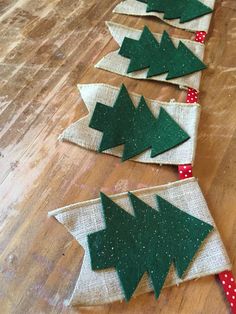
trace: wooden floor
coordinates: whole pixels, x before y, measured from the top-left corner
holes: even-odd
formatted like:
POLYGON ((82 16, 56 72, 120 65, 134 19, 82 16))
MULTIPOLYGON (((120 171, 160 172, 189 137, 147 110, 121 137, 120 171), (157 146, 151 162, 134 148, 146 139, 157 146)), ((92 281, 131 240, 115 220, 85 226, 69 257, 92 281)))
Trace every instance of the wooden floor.
MULTIPOLYGON (((167 84, 133 80, 97 69, 93 65, 107 52, 117 48, 103 22, 110 20, 139 28, 146 24, 154 31, 159 32, 166 28, 170 33, 188 38, 194 38, 191 34, 170 27, 155 19, 136 18, 112 14, 112 8, 121 0, 2 0, 0 7, 0 147, 0 313, 74 313, 118 313, 177 313, 214 314, 229 313, 220 284, 211 276, 163 290, 158 302, 150 292, 127 303, 117 303, 94 308, 68 308, 66 305, 80 270, 83 253, 82 249, 62 225, 47 216, 47 211, 72 203, 97 197, 101 189, 108 194, 166 183, 178 179, 177 167, 146 165, 128 161, 121 164, 119 158, 88 151, 71 144, 57 141, 58 136, 65 128, 85 114, 86 110, 76 87, 77 83, 103 82, 118 86, 124 81, 130 90, 151 98, 156 98, 167 101, 172 98, 184 101, 186 96, 185 92, 167 84)), ((236 134, 236 0, 218 0, 207 40, 205 62, 209 65, 202 78, 200 101, 202 108, 194 173, 198 178, 233 265, 233 270, 236 274, 236 134)))

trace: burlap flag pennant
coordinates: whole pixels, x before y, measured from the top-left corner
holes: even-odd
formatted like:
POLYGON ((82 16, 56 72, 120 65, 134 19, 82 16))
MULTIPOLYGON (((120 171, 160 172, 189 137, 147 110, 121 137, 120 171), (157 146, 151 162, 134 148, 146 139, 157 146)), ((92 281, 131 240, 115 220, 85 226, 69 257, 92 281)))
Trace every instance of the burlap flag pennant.
MULTIPOLYGON (((149 149, 131 159, 138 162, 162 164, 193 164, 195 155, 197 135, 197 131, 200 112, 200 106, 197 104, 191 104, 178 103, 174 101, 169 102, 169 103, 156 100, 152 100, 144 98, 150 110, 155 117, 160 113, 160 108, 164 108, 169 115, 182 129, 189 137, 186 141, 152 158, 149 149)), ((102 133, 95 129, 89 126, 95 108, 97 103, 101 103, 107 106, 112 107, 118 96, 120 88, 104 84, 83 84, 78 86, 82 98, 88 110, 88 114, 68 127, 60 136, 60 140, 71 142, 91 150, 98 151, 102 138, 102 133)), ((123 145, 103 151, 105 153, 121 157, 123 153, 123 145)), ((129 93, 130 96, 134 105, 137 106, 141 96, 133 93, 129 93)))
MULTIPOLYGON (((167 79, 168 75, 167 73, 162 74, 150 77, 147 78, 148 70, 149 69, 145 69, 129 73, 127 73, 131 60, 119 54, 119 49, 109 53, 98 62, 95 67, 99 68, 122 75, 137 79, 151 79, 156 81, 160 81, 178 85, 181 88, 194 88, 195 90, 199 90, 201 77, 201 71, 196 72, 184 76, 171 79, 167 79)), ((115 23, 111 22, 107 22, 107 25, 111 34, 120 47, 121 47, 125 38, 128 38, 136 40, 140 39, 140 37, 143 31, 141 30, 131 28, 115 23)), ((176 48, 180 43, 186 46, 190 53, 193 53, 195 57, 202 61, 204 56, 204 50, 205 48, 203 44, 189 40, 171 37, 171 39, 176 48)), ((163 35, 164 34, 152 33, 156 40, 160 42, 163 35)))
MULTIPOLYGON (((197 181, 194 177, 186 180, 178 181, 164 185, 139 190, 131 192, 137 197, 148 205, 157 210, 161 209, 157 207, 156 198, 157 195, 173 205, 179 208, 182 212, 198 219, 204 224, 210 224, 214 229, 207 236, 199 249, 195 255, 183 278, 179 278, 173 265, 172 266, 165 281, 164 287, 175 285, 192 279, 219 273, 227 269, 231 269, 230 262, 219 234, 210 213, 197 181)), ((105 229, 105 224, 102 207, 100 199, 96 199, 67 206, 53 211, 48 214, 54 216, 59 222, 63 224, 84 249, 85 253, 83 262, 80 273, 70 300, 70 304, 91 305, 107 303, 124 299, 124 294, 117 273, 114 268, 110 268, 98 271, 92 270, 88 242, 88 236, 97 232, 105 229)), ((134 216, 134 210, 128 197, 127 193, 118 194, 108 197, 123 209, 134 216)), ((149 277, 146 273, 139 283, 134 295, 135 296, 154 290, 149 277)))
MULTIPOLYGON (((208 32, 209 27, 212 15, 211 13, 206 15, 204 15, 190 21, 184 23, 180 23, 179 19, 164 19, 164 13, 155 12, 153 11, 147 12, 147 3, 141 1, 133 0, 124 0, 117 5, 112 12, 116 13, 129 15, 140 16, 152 16, 156 17, 160 19, 166 23, 176 27, 194 32, 199 31, 203 31, 208 32)), ((212 9, 214 8, 215 0, 200 0, 202 3, 212 9)))

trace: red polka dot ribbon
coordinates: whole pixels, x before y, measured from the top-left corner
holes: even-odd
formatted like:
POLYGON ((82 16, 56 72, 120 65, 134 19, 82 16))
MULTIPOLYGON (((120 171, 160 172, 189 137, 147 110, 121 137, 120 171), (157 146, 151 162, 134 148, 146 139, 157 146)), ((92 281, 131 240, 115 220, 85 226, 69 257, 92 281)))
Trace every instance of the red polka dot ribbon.
MULTIPOLYGON (((230 305, 232 313, 236 314, 236 283, 230 270, 226 270, 218 274, 218 277, 222 285, 225 292, 226 297, 230 305)), ((190 164, 186 164, 184 165, 178 165, 179 180, 184 179, 194 176, 193 175, 192 170, 192 165, 190 164)), ((188 88, 186 102, 190 104, 191 103, 196 103, 198 100, 198 93, 195 89, 191 88, 188 88)), ((197 33, 196 31, 195 41, 203 44, 205 40, 206 36, 206 32, 202 31, 198 31, 197 33)))
POLYGON ((188 88, 187 97, 187 98, 186 102, 189 103, 196 103, 198 100, 198 93, 195 89, 191 88, 188 88))
POLYGON ((188 164, 184 165, 178 165, 179 178, 180 180, 183 179, 189 178, 193 176, 192 171, 192 166, 191 164, 188 164))
POLYGON ((232 313, 235 314, 236 314, 236 283, 233 277, 233 275, 231 271, 225 271, 218 274, 218 278, 220 279, 222 285, 225 292, 226 297, 230 305, 232 313))
POLYGON ((196 42, 200 42, 200 43, 204 44, 204 43, 206 36, 206 32, 204 31, 199 31, 197 32, 196 33, 195 40, 196 42))

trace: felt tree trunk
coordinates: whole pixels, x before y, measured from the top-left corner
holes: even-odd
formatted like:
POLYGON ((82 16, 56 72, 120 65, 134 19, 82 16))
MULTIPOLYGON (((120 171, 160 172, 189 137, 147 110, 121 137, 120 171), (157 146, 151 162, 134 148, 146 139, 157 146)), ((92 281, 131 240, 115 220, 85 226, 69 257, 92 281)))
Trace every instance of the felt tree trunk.
POLYGON ((140 2, 147 3, 147 12, 159 12, 164 13, 164 19, 169 19, 167 20, 176 19, 180 19, 180 23, 184 23, 200 17, 204 15, 208 14, 212 12, 211 8, 203 4, 201 1, 197 0, 137 0, 140 2))
POLYGON ((100 145, 99 152, 124 144, 124 150, 122 158, 123 161, 131 158, 141 153, 150 148, 152 148, 151 157, 154 157, 184 142, 190 138, 188 134, 184 131, 166 111, 163 107, 160 108, 160 112, 157 118, 155 118, 146 103, 142 96, 136 109, 124 85, 122 85, 119 93, 113 107, 109 107, 101 103, 97 103, 92 117, 89 126, 104 133, 100 145))
POLYGON ((151 77, 169 72, 166 78, 168 80, 183 76, 205 69, 206 67, 202 61, 198 58, 180 41, 178 47, 176 48, 167 32, 165 30, 163 33, 160 44, 158 42, 149 29, 145 26, 139 40, 135 40, 127 37, 126 36, 118 53, 123 57, 131 59, 128 67, 127 72, 128 73, 148 68, 147 77, 151 77))

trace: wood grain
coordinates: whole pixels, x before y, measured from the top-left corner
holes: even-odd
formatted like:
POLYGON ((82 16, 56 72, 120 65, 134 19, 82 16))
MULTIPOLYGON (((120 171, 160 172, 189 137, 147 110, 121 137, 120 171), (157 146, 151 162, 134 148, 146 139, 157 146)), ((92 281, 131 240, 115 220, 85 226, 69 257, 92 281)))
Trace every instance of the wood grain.
MULTIPOLYGON (((157 98, 167 101, 172 98, 184 102, 186 93, 164 83, 140 81, 126 78, 94 68, 94 64, 107 52, 117 48, 103 22, 110 20, 139 28, 146 24, 154 31, 159 32, 166 28, 171 34, 192 38, 191 34, 170 27, 153 18, 137 18, 112 14, 112 8, 120 1, 72 0, 2 0, 0 6, 0 158, 0 313, 110 313, 205 313, 212 314, 230 313, 217 279, 212 276, 189 282, 176 287, 165 289, 157 302, 152 293, 134 299, 129 303, 116 303, 94 308, 68 308, 65 303, 72 291, 81 266, 83 251, 63 227, 53 219, 47 217, 47 211, 75 202, 97 197, 100 189, 108 194, 166 183, 178 179, 177 167, 145 165, 129 161, 121 164, 118 158, 87 151, 72 144, 58 142, 57 137, 66 127, 84 115, 86 110, 76 88, 77 83, 103 82, 118 86, 124 81, 130 90, 151 98, 157 98)), ((194 174, 199 180, 232 262, 236 276, 236 195, 235 191, 236 179, 235 169, 236 133, 235 125, 236 117, 235 103, 236 91, 236 13, 235 0, 218 0, 206 45, 205 62, 209 65, 202 78, 200 102, 202 109, 194 174)))

